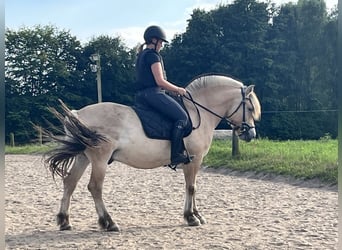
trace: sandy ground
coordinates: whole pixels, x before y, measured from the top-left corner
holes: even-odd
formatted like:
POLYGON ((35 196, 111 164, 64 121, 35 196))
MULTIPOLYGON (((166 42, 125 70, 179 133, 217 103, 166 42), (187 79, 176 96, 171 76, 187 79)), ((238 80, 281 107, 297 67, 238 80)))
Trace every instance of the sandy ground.
POLYGON ((104 232, 99 229, 94 204, 86 186, 89 179, 89 167, 81 180, 73 196, 71 207, 71 215, 72 231, 59 231, 54 217, 58 211, 62 192, 61 180, 53 181, 50 173, 44 168, 40 156, 6 155, 5 194, 5 219, 6 227, 5 231, 6 249, 158 249, 315 249, 337 249, 338 229, 337 188, 315 187, 316 183, 290 183, 280 177, 270 180, 204 170, 200 172, 197 183, 198 187, 197 199, 200 210, 208 223, 199 227, 187 227, 183 220, 184 186, 183 174, 181 170, 175 172, 167 168, 159 168, 151 170, 139 170, 117 163, 110 165, 106 178, 104 196, 108 211, 121 228, 121 232, 104 232))

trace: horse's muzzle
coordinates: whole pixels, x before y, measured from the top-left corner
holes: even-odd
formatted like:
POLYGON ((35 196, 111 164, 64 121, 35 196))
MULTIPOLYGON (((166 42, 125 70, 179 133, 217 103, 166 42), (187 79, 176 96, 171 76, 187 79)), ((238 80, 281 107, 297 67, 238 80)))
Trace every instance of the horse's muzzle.
POLYGON ((244 125, 246 126, 242 126, 241 130, 240 128, 239 138, 242 140, 247 141, 245 142, 250 142, 252 139, 256 137, 256 132, 255 127, 252 127, 247 124, 244 125))

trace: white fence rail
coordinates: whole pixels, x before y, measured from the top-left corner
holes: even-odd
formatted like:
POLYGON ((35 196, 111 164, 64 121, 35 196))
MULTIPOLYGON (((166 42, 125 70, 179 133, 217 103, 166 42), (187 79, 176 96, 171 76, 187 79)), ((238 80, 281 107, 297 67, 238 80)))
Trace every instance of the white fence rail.
POLYGON ((232 130, 214 130, 214 134, 213 138, 215 139, 224 140, 231 140, 232 138, 232 130))

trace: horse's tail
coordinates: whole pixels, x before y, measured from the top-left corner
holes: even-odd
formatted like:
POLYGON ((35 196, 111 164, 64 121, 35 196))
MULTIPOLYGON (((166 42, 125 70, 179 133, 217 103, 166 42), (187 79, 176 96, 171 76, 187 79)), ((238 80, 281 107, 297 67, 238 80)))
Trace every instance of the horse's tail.
POLYGON ((55 108, 50 108, 50 110, 58 119, 62 124, 64 128, 63 136, 57 136, 46 130, 45 129, 44 134, 51 138, 59 144, 59 146, 51 150, 45 154, 45 162, 48 168, 52 173, 54 179, 56 174, 63 178, 68 175, 68 170, 76 156, 84 151, 88 147, 96 147, 102 142, 107 140, 104 136, 94 131, 89 128, 79 120, 73 112, 69 110, 65 104, 60 100, 59 100, 61 104, 64 114, 60 113, 55 108))

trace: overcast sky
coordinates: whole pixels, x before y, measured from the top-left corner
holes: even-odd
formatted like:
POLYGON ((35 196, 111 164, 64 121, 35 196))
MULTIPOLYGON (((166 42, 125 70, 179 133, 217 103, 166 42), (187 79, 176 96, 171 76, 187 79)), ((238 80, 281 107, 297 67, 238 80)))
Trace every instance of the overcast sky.
MULTIPOLYGON (((5 27, 17 30, 19 27, 32 27, 36 25, 54 25, 59 29, 69 30, 71 34, 77 37, 77 39, 84 43, 89 41, 92 37, 96 37, 100 35, 120 36, 128 47, 132 47, 143 41, 143 33, 146 27, 152 24, 160 25, 166 32, 168 40, 171 40, 175 34, 184 32, 186 27, 187 23, 194 8, 199 8, 207 10, 215 8, 220 4, 232 3, 232 0, 159 0, 158 1, 152 0, 147 1, 137 0, 29 0, 7 0, 5 3, 5 27)), ((337 5, 338 0, 325 0, 329 9, 337 5)), ((272 0, 279 5, 290 1, 286 0, 272 0)))

